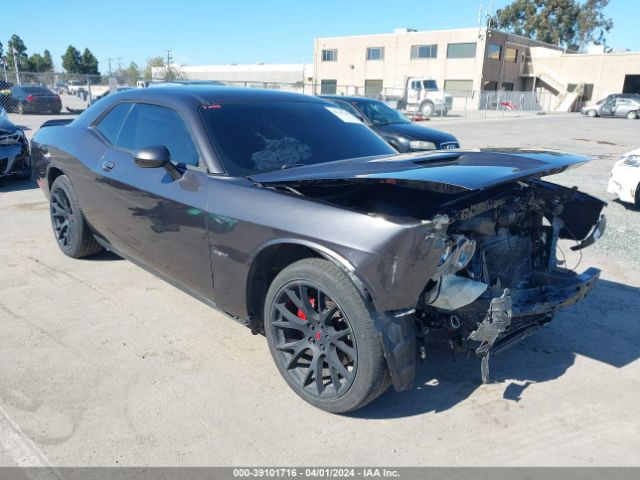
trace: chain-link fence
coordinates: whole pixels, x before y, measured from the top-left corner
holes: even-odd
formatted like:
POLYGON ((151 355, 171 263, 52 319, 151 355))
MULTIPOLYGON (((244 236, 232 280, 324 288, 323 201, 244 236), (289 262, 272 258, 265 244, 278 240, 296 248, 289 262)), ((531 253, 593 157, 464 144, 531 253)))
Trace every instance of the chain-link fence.
MULTIPOLYGON (((459 118, 485 118, 543 113, 554 111, 557 107, 558 99, 548 91, 454 91, 428 91, 413 99, 403 88, 389 88, 376 85, 356 86, 325 83, 294 83, 243 81, 222 81, 225 85, 250 88, 262 88, 313 95, 326 95, 367 97, 381 100, 417 120, 427 117, 432 119, 459 118)), ((62 73, 36 73, 7 71, 0 73, 0 104, 8 113, 10 118, 16 123, 37 127, 45 120, 35 116, 50 115, 77 115, 93 103, 113 92, 134 88, 152 87, 161 82, 126 76, 77 75, 62 73)), ((576 99, 574 109, 581 99, 576 99)))
POLYGON ((85 109, 91 104, 109 93, 120 89, 141 86, 140 79, 127 77, 71 74, 62 73, 39 73, 6 71, 0 73, 0 106, 6 110, 10 118, 26 115, 76 115, 85 109))

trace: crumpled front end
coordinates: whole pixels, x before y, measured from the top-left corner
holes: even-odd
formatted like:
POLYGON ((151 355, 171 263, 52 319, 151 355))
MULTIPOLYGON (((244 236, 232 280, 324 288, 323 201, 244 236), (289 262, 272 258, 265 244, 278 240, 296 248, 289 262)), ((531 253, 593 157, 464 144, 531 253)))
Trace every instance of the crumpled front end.
POLYGON ((28 142, 22 130, 18 129, 9 131, 0 129, 0 178, 14 177, 21 178, 27 178, 31 176, 31 170, 29 158, 29 153, 28 142))
POLYGON ((582 300, 593 288, 600 274, 599 269, 589 268, 581 273, 568 269, 556 254, 560 238, 575 241, 572 250, 579 250, 593 244, 604 232, 606 223, 601 211, 605 204, 599 200, 572 189, 537 181, 505 192, 503 196, 487 199, 456 212, 447 233, 459 243, 461 237, 474 242, 475 249, 464 266, 456 269, 441 269, 440 274, 434 277, 423 293, 417 312, 424 342, 437 338, 448 342, 457 351, 471 350, 483 359, 482 377, 487 382, 489 355, 503 350, 523 339, 551 320, 557 310, 582 300))

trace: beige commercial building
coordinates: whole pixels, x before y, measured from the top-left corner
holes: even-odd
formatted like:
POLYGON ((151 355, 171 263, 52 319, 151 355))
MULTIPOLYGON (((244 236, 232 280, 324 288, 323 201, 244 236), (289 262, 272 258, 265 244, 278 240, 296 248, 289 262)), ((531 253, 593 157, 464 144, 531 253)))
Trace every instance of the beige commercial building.
POLYGON ((314 79, 317 93, 352 95, 401 95, 409 77, 422 77, 435 80, 440 88, 458 97, 480 98, 479 91, 515 91, 532 92, 549 96, 549 110, 567 110, 582 102, 589 102, 615 92, 640 92, 640 53, 620 53, 584 54, 564 53, 560 48, 519 36, 485 28, 426 31, 399 29, 389 34, 319 38, 314 41, 314 79))

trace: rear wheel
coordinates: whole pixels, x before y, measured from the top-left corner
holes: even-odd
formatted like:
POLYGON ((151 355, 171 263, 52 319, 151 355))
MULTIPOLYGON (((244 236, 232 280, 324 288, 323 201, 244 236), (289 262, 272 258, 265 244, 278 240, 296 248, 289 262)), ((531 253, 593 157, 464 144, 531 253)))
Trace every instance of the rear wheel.
POLYGON ((332 263, 326 260, 313 258, 301 260, 291 265, 278 274, 272 283, 266 296, 264 316, 266 333, 271 354, 282 376, 295 393, 314 406, 333 413, 344 413, 358 409, 378 397, 389 387, 389 375, 384 358, 380 336, 374 327, 372 318, 361 296, 345 273, 332 263))
POLYGON ((67 176, 61 175, 55 179, 51 188, 50 209, 51 221, 57 243, 63 252, 67 255, 74 258, 81 258, 99 253, 103 249, 96 241, 87 225, 70 181, 67 176))
POLYGON ((629 119, 637 119, 638 117, 638 116, 637 112, 633 111, 631 111, 627 113, 626 118, 629 119))

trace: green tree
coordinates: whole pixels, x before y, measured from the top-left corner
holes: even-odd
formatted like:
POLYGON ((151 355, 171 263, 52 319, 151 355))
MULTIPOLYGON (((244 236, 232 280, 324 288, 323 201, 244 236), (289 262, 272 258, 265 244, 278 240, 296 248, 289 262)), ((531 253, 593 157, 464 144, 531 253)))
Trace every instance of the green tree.
POLYGON ((80 61, 80 69, 79 73, 95 75, 99 75, 98 65, 99 63, 97 59, 91 52, 88 48, 85 48, 82 54, 80 61))
POLYGON ((573 50, 582 50, 590 43, 605 44, 605 35, 613 28, 613 20, 604 16, 603 10, 608 4, 610 0, 587 0, 583 2, 576 0, 515 0, 503 9, 498 9, 495 16, 489 19, 488 24, 493 27, 544 42, 561 46, 573 50))
POLYGON ((54 70, 54 66, 52 57, 50 51, 46 48, 43 53, 43 64, 44 70, 42 71, 46 71, 49 72, 54 70))
POLYGON ((33 72, 49 72, 53 70, 53 64, 50 52, 46 49, 42 55, 36 53, 28 57, 25 63, 26 70, 33 72))
POLYGON ((30 72, 40 72, 44 70, 42 70, 43 64, 43 58, 40 54, 36 53, 28 57, 26 61, 26 69, 30 72))
POLYGON ((6 59, 9 70, 15 70, 15 64, 17 63, 19 70, 25 70, 27 66, 27 53, 26 55, 27 47, 18 35, 14 34, 9 40, 7 46, 7 52, 6 59))
POLYGON ((71 74, 80 73, 81 61, 81 57, 80 53, 76 48, 71 45, 69 45, 65 53, 62 57, 62 66, 67 72, 71 74))
POLYGON ((135 62, 132 61, 124 72, 124 75, 129 78, 137 80, 140 76, 140 70, 138 66, 135 62))
POLYGON ((144 75, 145 79, 149 81, 152 80, 152 67, 164 67, 164 61, 163 57, 159 56, 157 57, 149 58, 144 71, 144 75))

